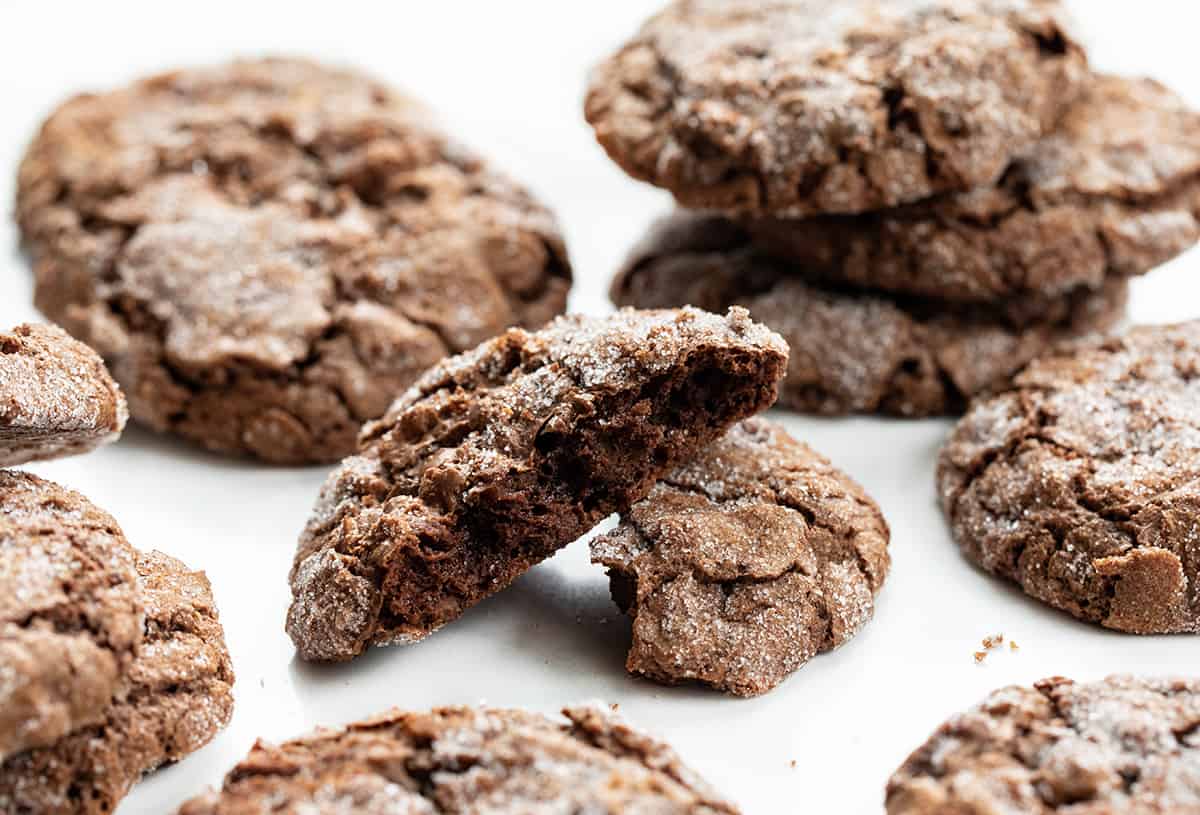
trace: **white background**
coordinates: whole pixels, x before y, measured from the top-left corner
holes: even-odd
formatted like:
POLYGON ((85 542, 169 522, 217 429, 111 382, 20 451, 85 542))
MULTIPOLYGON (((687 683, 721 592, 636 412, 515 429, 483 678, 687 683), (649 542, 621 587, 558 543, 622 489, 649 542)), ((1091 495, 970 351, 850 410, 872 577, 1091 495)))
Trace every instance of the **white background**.
MULTIPOLYGON (((209 572, 238 676, 234 723, 206 749, 140 784, 119 813, 171 813, 181 802, 218 780, 259 736, 275 741, 398 706, 485 702, 552 712, 566 702, 594 699, 617 702, 632 721, 670 740, 691 764, 750 813, 878 813, 886 777, 944 718, 998 686, 1058 674, 1089 680, 1115 671, 1196 672, 1198 649, 1193 638, 1135 638, 1076 623, 973 569, 957 553, 935 508, 932 475, 935 452, 950 423, 857 419, 825 421, 780 414, 789 428, 859 479, 880 502, 892 527, 894 567, 872 623, 845 648, 814 660, 778 689, 758 700, 738 700, 696 688, 665 688, 627 677, 622 666, 629 630, 608 599, 606 579, 578 542, 421 645, 376 651, 349 665, 320 669, 298 663, 282 628, 292 548, 325 469, 277 469, 215 457, 132 427, 119 444, 93 455, 31 468, 87 495, 115 515, 136 547, 161 549, 209 572), (1021 651, 997 653, 978 667, 971 658, 981 638, 998 631, 1018 640, 1021 651)), ((0 12, 0 199, 10 203, 16 164, 39 119, 71 92, 109 87, 153 70, 269 52, 296 53, 361 66, 429 101, 458 134, 536 190, 560 215, 579 275, 572 308, 602 313, 608 281, 621 256, 654 216, 669 209, 668 196, 625 178, 594 143, 580 113, 587 69, 628 35, 657 3, 633 0, 271 4, 240 3, 9 3, 0 12)), ((1196 55, 1197 6, 1183 0, 1079 1, 1076 7, 1097 66, 1158 76, 1200 104, 1200 62, 1196 55)), ((1130 316, 1137 323, 1200 317, 1200 254, 1194 252, 1136 284, 1130 316)), ((10 221, 0 231, 0 327, 34 318, 29 276, 10 221)))

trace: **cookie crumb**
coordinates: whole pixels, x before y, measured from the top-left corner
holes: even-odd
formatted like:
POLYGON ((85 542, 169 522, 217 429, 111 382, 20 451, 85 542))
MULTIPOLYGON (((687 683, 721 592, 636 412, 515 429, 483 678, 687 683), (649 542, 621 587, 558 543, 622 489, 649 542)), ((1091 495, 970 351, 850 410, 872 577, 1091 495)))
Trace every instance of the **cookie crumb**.
POLYGON ((985 637, 981 643, 984 649, 989 651, 1000 647, 1003 645, 1005 638, 1002 632, 994 635, 985 637))
POLYGON ((1009 646, 1011 651, 1015 652, 1020 650, 1018 645, 1015 640, 1010 640, 1009 646))
POLYGON ((976 651, 974 654, 974 659, 976 664, 980 664, 983 663, 987 656, 987 651, 976 651))
POLYGON ((797 767, 797 761, 793 759, 793 760, 790 761, 790 767, 794 769, 797 767))

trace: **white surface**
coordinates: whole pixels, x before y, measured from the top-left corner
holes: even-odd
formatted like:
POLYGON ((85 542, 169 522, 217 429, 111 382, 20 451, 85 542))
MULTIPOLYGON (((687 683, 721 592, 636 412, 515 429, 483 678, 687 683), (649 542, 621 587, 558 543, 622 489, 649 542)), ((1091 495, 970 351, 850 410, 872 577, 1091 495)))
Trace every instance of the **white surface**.
MULTIPOLYGON (((861 419, 822 421, 787 415, 784 423, 861 481, 880 502, 892 526, 894 567, 872 623, 846 647, 816 659, 768 696, 744 702, 695 688, 666 688, 628 678, 622 668, 629 627, 608 600, 606 580, 580 541, 421 645, 376 651, 347 666, 319 669, 297 663, 282 627, 291 551, 325 471, 276 469, 212 457, 181 443, 131 429, 120 443, 95 455, 31 468, 87 495, 116 516, 135 546, 161 549, 209 572, 238 675, 234 723, 206 749, 140 784, 119 813, 167 813, 221 777, 260 736, 274 741, 372 714, 394 704, 414 708, 481 701, 553 712, 564 703, 595 698, 617 703, 633 722, 670 740, 692 765, 751 813, 878 813, 886 777, 946 716, 1000 685, 1060 674, 1087 680, 1117 671, 1166 672, 1196 671, 1195 638, 1135 638, 1076 623, 971 568, 957 553, 935 508, 932 478, 935 451, 950 423, 861 419), (1022 649, 972 662, 980 638, 998 631, 1018 641, 1022 649)), ((292 52, 359 65, 425 98, 469 141, 539 192, 561 215, 579 275, 572 306, 585 312, 609 309, 604 291, 616 263, 653 216, 670 207, 666 195, 626 179, 595 145, 580 113, 586 69, 631 31, 655 2, 336 3, 274 5, 243 2, 198 4, 8 4, 0 13, 0 93, 4 108, 0 145, 0 200, 11 201, 15 165, 35 125, 49 109, 71 92, 118 84, 150 70, 264 52, 292 52)), ((1200 103, 1194 39, 1200 10, 1179 0, 1144 0, 1136 4, 1088 0, 1078 5, 1099 66, 1159 76, 1200 103)), ((1131 314, 1136 323, 1175 320, 1200 315, 1200 255, 1194 252, 1136 285, 1131 314)), ((10 222, 0 231, 0 327, 33 318, 30 281, 10 222)))

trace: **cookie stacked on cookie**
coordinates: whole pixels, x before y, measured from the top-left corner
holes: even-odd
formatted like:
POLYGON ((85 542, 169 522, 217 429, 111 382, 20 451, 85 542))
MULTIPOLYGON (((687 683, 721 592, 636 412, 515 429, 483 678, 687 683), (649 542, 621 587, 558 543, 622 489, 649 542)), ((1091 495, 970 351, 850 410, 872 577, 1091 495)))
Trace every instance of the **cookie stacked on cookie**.
MULTIPOLYGON (((207 743, 230 719, 233 671, 207 579, 166 554, 139 552, 128 543, 115 520, 77 493, 27 473, 0 469, 0 811, 7 813, 110 813, 140 776, 166 763, 176 761, 207 743)), ((128 416, 124 397, 94 352, 55 327, 24 325, 0 335, 0 463, 7 466, 85 452, 117 438, 128 416)))
POLYGON ((780 404, 814 413, 878 412, 912 417, 960 412, 970 398, 1002 384, 1025 363, 1056 342, 1112 327, 1122 316, 1128 282, 1194 245, 1200 237, 1200 116, 1159 83, 1093 74, 1057 0, 854 0, 840 3, 679 0, 648 22, 634 38, 594 72, 585 112, 607 152, 634 177, 668 188, 685 208, 656 226, 632 254, 611 289, 614 302, 649 308, 690 303, 710 310, 738 303, 783 335, 793 349, 780 404))

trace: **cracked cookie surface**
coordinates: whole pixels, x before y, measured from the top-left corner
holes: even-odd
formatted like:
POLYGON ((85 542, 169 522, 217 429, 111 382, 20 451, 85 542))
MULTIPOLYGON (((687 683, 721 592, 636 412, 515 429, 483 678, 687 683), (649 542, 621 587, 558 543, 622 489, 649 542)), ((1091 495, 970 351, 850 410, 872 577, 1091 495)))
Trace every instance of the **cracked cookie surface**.
POLYGON ((1100 682, 1076 683, 1059 677, 1041 681, 1033 687, 1010 687, 991 694, 981 705, 946 722, 889 780, 886 802, 887 815, 978 815, 1005 812, 1045 815, 1068 813, 1148 815, 1200 811, 1200 682, 1195 679, 1146 679, 1116 675, 1100 682))
POLYGON ((834 649, 854 636, 873 615, 874 600, 889 570, 888 529, 879 509, 860 486, 807 446, 795 441, 780 427, 762 419, 749 419, 733 427, 724 437, 663 478, 644 499, 623 514, 618 528, 591 541, 592 560, 608 568, 614 599, 633 619, 633 642, 627 660, 627 670, 668 684, 696 680, 738 695, 753 696, 767 692, 817 654, 834 649))
POLYGON ((17 217, 36 270, 36 303, 43 312, 102 353, 125 390, 135 419, 157 430, 173 432, 223 453, 250 455, 281 463, 332 461, 352 452, 360 424, 376 417, 430 365, 515 325, 537 328, 564 309, 571 276, 564 245, 553 216, 526 192, 439 132, 419 104, 362 75, 296 60, 271 59, 163 74, 114 92, 76 97, 62 105, 43 125, 19 169, 17 217))
POLYGON ((1079 286, 1098 288, 1107 280, 1142 275, 1195 245, 1200 235, 1200 112, 1191 109, 1175 94, 1152 80, 1096 76, 1082 99, 1072 106, 1056 130, 1009 164, 998 184, 878 213, 798 220, 748 219, 745 226, 767 251, 803 265, 814 275, 836 283, 977 303, 1004 297, 1061 295, 1079 286))
POLYGON ((683 206, 794 217, 822 213, 851 213, 894 206, 951 190, 965 190, 995 182, 1009 161, 1054 126, 1064 107, 1076 98, 1087 75, 1084 53, 1064 28, 1063 9, 1055 0, 783 0, 677 0, 645 24, 629 43, 594 71, 584 111, 607 153, 632 176, 669 189, 683 206))
POLYGON ((414 642, 446 624, 615 512, 621 512, 646 495, 659 477, 720 435, 731 425, 770 406, 788 359, 784 341, 735 308, 723 317, 693 309, 638 312, 627 308, 608 317, 568 316, 533 334, 517 328, 433 368, 378 420, 364 427, 358 454, 347 459, 327 480, 299 544, 290 579, 293 598, 286 626, 303 659, 346 660, 372 645, 414 642))
POLYGON ((941 499, 955 538, 965 555, 987 571, 1018 583, 1029 595, 1084 620, 1134 634, 1200 632, 1200 320, 1171 326, 1138 327, 1119 337, 1074 344, 1033 362, 1014 379, 1012 389, 975 404, 955 429, 940 453, 937 479, 941 499))
POLYGON ((670 747, 628 726, 610 711, 594 706, 565 708, 566 722, 519 710, 457 707, 436 709, 428 713, 390 712, 336 731, 326 731, 275 746, 260 742, 227 776, 223 787, 184 804, 178 815, 266 815, 273 813, 404 815, 519 813, 531 815, 571 812, 652 815, 735 815, 738 811, 681 762, 670 747))
POLYGON ((115 440, 124 428, 128 413, 125 398, 94 351, 55 326, 23 324, 7 332, 0 332, 0 466, 4 467, 83 453, 115 440))
POLYGON ((230 720, 233 705, 232 688, 234 675, 207 577, 164 553, 139 554, 136 565, 139 587, 145 606, 145 629, 139 653, 128 669, 123 691, 101 711, 101 721, 70 733, 50 746, 19 753, 0 765, 0 811, 14 815, 33 815, 52 812, 61 815, 107 815, 143 775, 165 764, 178 761, 208 743, 230 720))
POLYGON ((1099 291, 1078 290, 1062 298, 1018 297, 992 304, 950 304, 940 301, 842 289, 808 282, 808 269, 766 254, 736 222, 717 216, 680 212, 658 223, 633 251, 612 286, 611 297, 618 305, 658 308, 689 304, 714 311, 738 304, 784 337, 791 348, 788 371, 780 391, 779 406, 817 414, 878 413, 915 417, 960 413, 969 398, 1004 384, 1023 365, 1055 343, 1112 327, 1123 317, 1128 287, 1123 280, 1108 281, 1099 291))
POLYGON ((142 637, 143 607, 136 568, 136 554, 113 519, 76 493, 26 473, 0 470, 0 761, 24 750, 48 745, 70 732, 103 719, 103 711, 124 683, 125 673, 137 654, 142 637))

